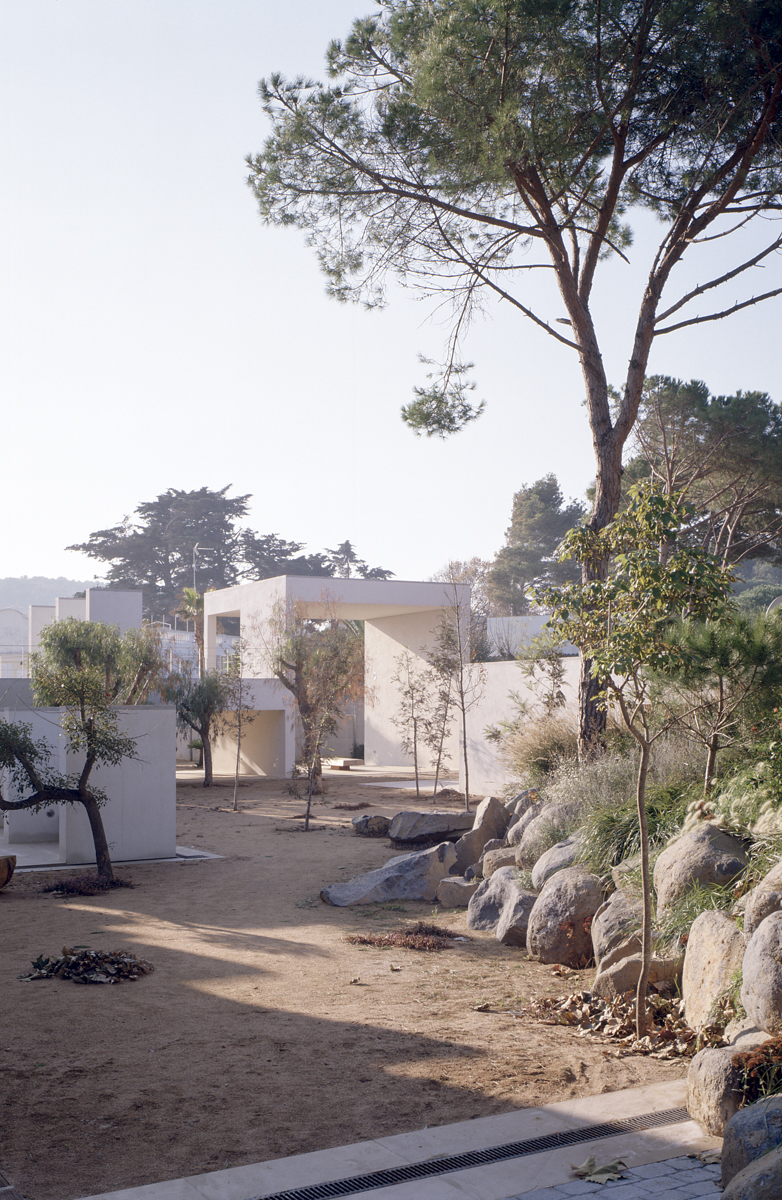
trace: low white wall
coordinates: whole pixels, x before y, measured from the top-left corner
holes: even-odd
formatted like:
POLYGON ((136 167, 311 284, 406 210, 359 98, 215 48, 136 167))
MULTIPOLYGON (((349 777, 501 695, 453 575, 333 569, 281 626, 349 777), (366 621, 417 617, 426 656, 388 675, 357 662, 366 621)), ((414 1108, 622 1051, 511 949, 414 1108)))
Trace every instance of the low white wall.
MULTIPOLYGON (((115 767, 103 765, 93 770, 90 783, 104 791, 110 799, 100 810, 113 861, 174 857, 176 850, 175 714, 173 707, 139 705, 118 709, 120 729, 136 739, 138 759, 124 759, 115 767)), ((88 817, 79 803, 53 806, 57 822, 43 813, 5 813, 4 842, 57 841, 62 863, 95 863, 94 847, 88 817)), ((80 769, 83 756, 67 754, 59 727, 61 710, 36 708, 26 712, 2 714, 7 720, 19 719, 32 727, 32 736, 37 740, 44 738, 52 748, 51 765, 62 772, 73 773, 80 769)))

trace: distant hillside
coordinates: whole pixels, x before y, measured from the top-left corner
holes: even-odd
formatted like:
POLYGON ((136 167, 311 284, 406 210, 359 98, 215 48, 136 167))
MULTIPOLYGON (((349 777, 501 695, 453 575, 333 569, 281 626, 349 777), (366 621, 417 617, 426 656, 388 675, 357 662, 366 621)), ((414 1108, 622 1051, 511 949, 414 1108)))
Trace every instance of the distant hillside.
POLYGON ((72 597, 75 593, 95 584, 96 580, 80 581, 60 577, 54 578, 37 576, 31 577, 14 577, 0 578, 0 608, 13 607, 25 612, 30 605, 52 605, 57 597, 72 597))

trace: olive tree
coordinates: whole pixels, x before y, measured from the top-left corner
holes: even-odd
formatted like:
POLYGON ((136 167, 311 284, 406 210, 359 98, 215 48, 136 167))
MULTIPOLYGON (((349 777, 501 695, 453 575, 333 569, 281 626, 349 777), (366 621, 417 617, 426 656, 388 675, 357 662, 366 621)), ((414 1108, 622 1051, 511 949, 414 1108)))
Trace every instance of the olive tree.
POLYGON ((119 729, 118 706, 144 702, 152 688, 159 684, 164 665, 157 637, 151 629, 130 630, 121 635, 116 627, 71 618, 50 624, 41 631, 40 648, 31 658, 31 678, 35 705, 62 708, 61 726, 69 753, 81 757, 80 770, 64 776, 49 765, 50 750, 44 740, 33 740, 29 724, 0 721, 0 766, 8 770, 16 800, 0 793, 0 811, 39 810, 52 804, 81 803, 87 815, 94 843, 98 876, 110 882, 114 876, 100 809, 110 798, 91 781, 95 767, 112 766, 137 757, 136 741, 119 729))

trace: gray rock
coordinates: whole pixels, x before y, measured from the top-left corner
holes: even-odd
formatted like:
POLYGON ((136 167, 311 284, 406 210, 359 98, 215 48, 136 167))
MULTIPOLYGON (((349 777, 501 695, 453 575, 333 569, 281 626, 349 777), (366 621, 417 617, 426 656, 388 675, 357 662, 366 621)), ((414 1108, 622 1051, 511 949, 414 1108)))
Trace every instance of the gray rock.
POLYGON ((527 827, 545 808, 545 802, 541 801, 537 801, 532 805, 510 825, 506 834, 506 844, 516 846, 521 842, 524 833, 527 827))
POLYGON ((485 855, 491 851, 499 849, 506 849, 505 842, 503 838, 496 838, 491 840, 484 846, 480 861, 485 857, 485 855))
POLYGON ((572 865, 575 861, 579 851, 583 836, 577 833, 572 836, 558 843, 545 852, 537 861, 533 867, 531 877, 532 885, 535 890, 540 890, 548 878, 556 872, 572 865))
POLYGON ((430 849, 399 856, 392 859, 382 867, 344 883, 337 883, 324 888, 320 894, 322 900, 334 906, 345 906, 402 899, 434 900, 441 880, 448 876, 456 860, 456 852, 452 843, 445 842, 430 849))
POLYGON ((750 938, 765 917, 774 912, 782 910, 782 863, 779 863, 760 881, 745 898, 744 917, 744 931, 746 939, 750 938))
POLYGON ((760 1159, 755 1160, 734 1176, 721 1195, 721 1200, 778 1200, 782 1194, 782 1146, 760 1159))
POLYGON ((470 881, 459 877, 449 876, 441 880, 436 893, 436 900, 438 905, 447 908, 467 907, 479 884, 477 880, 470 881))
POLYGON ((408 842, 429 842, 436 838, 440 840, 450 840, 461 836, 462 832, 472 827, 473 814, 465 811, 433 811, 429 812, 403 811, 396 814, 390 821, 389 836, 394 840, 408 842))
POLYGON ((654 883, 658 900, 658 914, 669 908, 696 882, 708 885, 724 885, 741 875, 747 865, 747 854, 742 841, 705 822, 701 827, 678 838, 659 855, 654 870, 654 883))
POLYGON ((510 866, 515 868, 515 853, 514 848, 506 848, 493 849, 485 852, 481 861, 481 873, 484 879, 487 879, 501 867, 510 866))
MULTIPOLYGON (((622 947, 615 947, 603 961, 590 989, 594 994, 607 999, 632 991, 636 991, 641 972, 642 956, 638 950, 619 957, 622 947)), ((674 984, 678 981, 682 970, 682 957, 665 959, 652 956, 650 963, 648 982, 654 985, 660 985, 667 982, 674 984)), ((637 947, 637 938, 631 938, 630 944, 637 947)))
POLYGON ((744 936, 734 921, 723 912, 712 910, 702 912, 692 923, 687 942, 682 979, 682 989, 687 1025, 699 1032, 707 1022, 718 998, 727 991, 736 972, 741 969, 745 948, 744 936))
POLYGON ((740 1071, 732 1065, 732 1057, 736 1052, 733 1047, 705 1049, 696 1054, 690 1064, 687 1076, 686 1106, 689 1114, 707 1134, 721 1137, 729 1120, 738 1111, 741 1100, 739 1089, 740 1071))
POLYGON ((469 903, 467 917, 467 925, 469 929, 487 932, 496 932, 505 908, 514 908, 520 897, 532 897, 532 903, 537 898, 534 893, 527 892, 520 885, 515 867, 508 866, 500 868, 480 884, 469 903))
POLYGON ((723 1188, 750 1163, 782 1144, 782 1096, 771 1096, 740 1109, 728 1122, 725 1129, 721 1161, 723 1188))
POLYGON ((537 893, 519 888, 518 894, 503 906, 495 933, 497 940, 504 945, 526 948, 529 918, 537 898, 537 893))
MULTIPOLYGON (((591 928, 594 956, 599 970, 605 957, 614 947, 627 944, 627 940, 641 928, 642 908, 636 902, 632 902, 624 891, 617 889, 601 906, 595 915, 591 928)), ((636 949, 640 947, 640 940, 636 938, 636 949)), ((628 949, 627 953, 634 952, 628 949)))
POLYGON ((521 869, 531 869, 545 851, 551 844, 552 831, 560 832, 570 823, 574 821, 580 806, 572 803, 553 802, 546 805, 529 823, 524 830, 517 849, 516 862, 521 869))
POLYGON ((741 991, 741 1001, 749 1018, 761 1029, 770 1034, 782 1034, 782 912, 775 912, 766 917, 758 927, 748 942, 743 959, 743 979, 741 991))
POLYGON ((390 819, 379 814, 364 815, 351 818, 355 833, 359 836, 372 837, 382 837, 388 834, 390 823, 390 819))
POLYGON ((569 867, 556 873, 545 884, 530 914, 527 937, 527 947, 529 954, 543 963, 559 963, 576 969, 587 965, 592 958, 591 922, 603 900, 601 880, 580 867, 569 867))
POLYGON ((689 1113, 701 1126, 706 1133, 722 1137, 728 1122, 739 1109, 742 1098, 740 1087, 741 1071, 731 1063, 736 1052, 752 1050, 769 1039, 763 1031, 745 1031, 733 1046, 701 1050, 691 1061, 687 1076, 687 1096, 686 1105, 689 1113))
POLYGON ((541 800, 537 789, 531 788, 524 791, 518 795, 510 802, 516 815, 520 817, 541 800))
POLYGON ((509 822, 509 814, 501 802, 494 797, 487 797, 479 805, 475 813, 472 828, 457 841, 456 846, 458 872, 463 873, 467 867, 478 862, 486 844, 493 839, 504 838, 509 822))

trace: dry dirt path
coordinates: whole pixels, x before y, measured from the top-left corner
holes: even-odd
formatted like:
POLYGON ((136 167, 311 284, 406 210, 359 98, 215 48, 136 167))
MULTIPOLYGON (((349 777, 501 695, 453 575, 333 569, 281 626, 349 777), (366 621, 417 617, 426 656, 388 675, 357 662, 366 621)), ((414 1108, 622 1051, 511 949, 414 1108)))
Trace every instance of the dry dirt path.
MULTIPOLYGON (((314 805, 314 828, 305 835, 297 818, 304 806, 277 781, 244 783, 238 813, 230 811, 231 787, 178 786, 178 843, 222 854, 220 859, 127 868, 136 887, 93 897, 43 895, 39 886, 55 875, 19 874, 0 896, 0 965, 4 1011, 0 1049, 3 1100, 0 1168, 26 1200, 62 1200, 386 1135, 682 1076, 683 1064, 623 1056, 565 1030, 513 1016, 529 1000, 575 987, 484 934, 438 954, 364 948, 344 942, 346 933, 388 929, 432 914, 432 905, 415 903, 362 909, 333 909, 317 899, 322 886, 379 866, 393 853, 387 841, 356 838, 343 804, 365 802, 386 816, 417 803, 408 794, 368 787, 365 777, 333 774, 328 795, 314 805), (154 974, 115 987, 81 986, 58 980, 23 982, 17 978, 38 954, 58 954, 64 945, 129 950, 154 962, 154 974)), ((440 911, 436 921, 466 933, 464 912, 440 911)))

